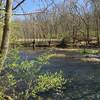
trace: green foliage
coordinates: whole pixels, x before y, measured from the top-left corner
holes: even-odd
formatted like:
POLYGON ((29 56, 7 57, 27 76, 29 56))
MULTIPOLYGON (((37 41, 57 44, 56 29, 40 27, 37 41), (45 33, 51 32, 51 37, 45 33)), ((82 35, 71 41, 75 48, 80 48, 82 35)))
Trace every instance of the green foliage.
POLYGON ((2 91, 1 93, 0 91, 0 100, 4 100, 3 96, 2 98, 3 94, 2 91))
POLYGON ((36 66, 40 66, 44 64, 47 64, 49 59, 56 56, 56 54, 51 54, 48 52, 47 52, 32 60, 28 61, 27 57, 25 60, 21 58, 19 52, 18 47, 17 49, 13 49, 9 51, 8 55, 5 62, 5 66, 12 68, 15 67, 19 67, 23 69, 25 69, 33 67, 34 64, 34 68, 36 66))
POLYGON ((21 59, 19 55, 19 53, 18 49, 19 48, 10 50, 7 56, 5 63, 5 67, 15 67, 17 64, 21 59))
POLYGON ((21 22, 12 21, 11 28, 12 26, 12 32, 10 36, 10 43, 15 43, 17 39, 21 37, 22 33, 21 32, 21 22))
MULTIPOLYGON (((39 57, 38 57, 37 61, 41 63, 39 64, 44 64, 44 62, 49 60, 51 58, 55 57, 57 55, 55 54, 50 54, 49 52, 45 54, 39 57)), ((46 62, 46 63, 47 63, 48 62, 46 62)))
POLYGON ((3 76, 0 76, 0 100, 5 100, 4 97, 8 98, 6 99, 9 100, 13 100, 11 97, 6 95, 5 92, 8 87, 13 86, 16 84, 16 80, 15 80, 13 75, 9 73, 5 73, 7 74, 3 76))
MULTIPOLYGON (((33 87, 32 83, 33 85, 33 81, 34 82, 36 81, 39 74, 39 72, 41 68, 44 64, 47 64, 49 59, 55 56, 55 54, 50 54, 49 52, 45 53, 34 59, 30 60, 29 61, 26 57, 26 59, 22 59, 21 57, 18 49, 14 49, 10 50, 8 54, 5 62, 4 67, 1 71, 0 74, 4 76, 0 77, 0 85, 4 91, 7 89, 9 88, 7 87, 12 87, 12 91, 15 91, 12 95, 16 95, 14 94, 18 91, 16 91, 15 90, 16 85, 21 81, 25 81, 23 82, 27 83, 27 86, 30 87, 29 89, 28 87, 25 93, 24 91, 24 95, 22 92, 19 92, 19 95, 18 93, 17 98, 21 98, 20 97, 22 94, 25 98, 29 97, 30 94, 29 94, 30 88, 34 88, 33 87)), ((21 88, 20 86, 19 88, 21 88)))
POLYGON ((29 80, 33 79, 31 78, 38 73, 39 73, 39 71, 43 65, 43 64, 47 64, 49 59, 54 56, 52 53, 52 55, 48 53, 46 53, 40 56, 39 57, 29 61, 28 62, 27 57, 25 60, 20 57, 18 49, 12 49, 8 55, 6 60, 5 63, 5 67, 8 68, 9 68, 16 72, 15 74, 14 72, 14 76, 19 79, 29 80))
MULTIPOLYGON (((3 4, 4 5, 2 1, 0 1, 0 7, 3 8, 3 4)), ((4 10, 0 10, 0 14, 4 14, 4 10)))
POLYGON ((86 50, 81 50, 80 53, 83 54, 100 54, 100 50, 92 50, 88 49, 86 50))
POLYGON ((15 34, 11 34, 10 39, 10 43, 15 43, 17 39, 17 35, 15 34))
POLYGON ((48 91, 51 89, 58 90, 56 89, 61 89, 62 87, 66 82, 66 81, 63 76, 62 72, 58 73, 53 73, 55 74, 48 73, 43 75, 39 75, 38 79, 37 80, 36 84, 32 92, 32 95, 34 96, 37 94, 35 93, 48 91))

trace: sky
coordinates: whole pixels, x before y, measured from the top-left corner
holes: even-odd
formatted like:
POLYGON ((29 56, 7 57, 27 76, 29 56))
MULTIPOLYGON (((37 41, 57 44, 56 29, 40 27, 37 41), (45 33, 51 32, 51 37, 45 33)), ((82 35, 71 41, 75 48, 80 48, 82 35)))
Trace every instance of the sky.
MULTIPOLYGON (((40 1, 46 1, 44 0, 27 0, 20 6, 22 7, 18 7, 14 12, 14 14, 18 13, 16 14, 22 14, 23 12, 21 8, 23 8, 25 14, 26 13, 30 13, 34 12, 39 11, 39 9, 48 7, 47 6, 47 3, 44 2, 44 3, 40 1)), ((62 2, 64 0, 54 0, 56 4, 58 4, 62 2)), ((22 18, 23 20, 23 16, 14 16, 15 20, 17 18, 22 18)), ((51 0, 46 0, 48 3, 49 6, 51 4, 51 0)), ((13 4, 16 5, 16 4, 17 3, 13 4)), ((18 0, 20 1, 22 0, 18 0)))
MULTIPOLYGON (((23 12, 21 8, 22 7, 23 8, 24 12, 24 13, 28 13, 35 12, 42 8, 44 8, 44 4, 46 8, 46 5, 48 4, 41 2, 41 0, 27 0, 21 5, 21 7, 18 7, 14 13, 21 13, 22 15, 23 12)), ((55 0, 53 1, 57 4, 61 4, 62 1, 65 1, 63 0, 55 0)), ((50 4, 51 0, 46 0, 49 4, 50 4)), ((80 0, 80 2, 81 4, 83 0, 80 0)), ((44 0, 42 0, 42 1, 46 1, 44 0)), ((22 17, 20 16, 19 16, 20 18, 22 17)), ((22 0, 17 0, 20 1, 22 0)), ((17 15, 17 17, 18 17, 18 16, 17 15)))
MULTIPOLYGON (((45 3, 43 4, 44 3, 40 2, 42 0, 26 0, 21 6, 24 10, 26 13, 31 12, 37 11, 39 9, 44 7, 44 4, 47 5, 45 3)), ((15 11, 18 13, 22 13, 22 9, 21 11, 20 7, 15 11)), ((64 0, 54 0, 57 2, 55 3, 59 3, 64 0)), ((49 1, 51 0, 46 0, 49 1)))
MULTIPOLYGON (((32 12, 40 8, 41 4, 40 4, 39 0, 26 0, 22 5, 23 8, 25 12, 32 12)), ((21 11, 20 9, 19 11, 21 11)))

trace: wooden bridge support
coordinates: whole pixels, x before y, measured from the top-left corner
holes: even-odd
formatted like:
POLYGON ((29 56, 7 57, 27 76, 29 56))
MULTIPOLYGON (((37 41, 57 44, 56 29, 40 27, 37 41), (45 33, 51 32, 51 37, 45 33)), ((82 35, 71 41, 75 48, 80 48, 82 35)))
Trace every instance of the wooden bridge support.
POLYGON ((33 50, 34 48, 35 50, 36 45, 35 47, 35 39, 32 43, 33 50))
POLYGON ((48 41, 48 44, 50 48, 51 41, 48 41))

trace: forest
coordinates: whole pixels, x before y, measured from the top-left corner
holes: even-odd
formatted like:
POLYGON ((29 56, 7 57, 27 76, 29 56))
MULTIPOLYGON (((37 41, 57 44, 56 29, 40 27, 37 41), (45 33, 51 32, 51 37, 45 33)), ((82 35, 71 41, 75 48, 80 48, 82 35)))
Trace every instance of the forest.
POLYGON ((0 100, 100 100, 100 0, 0 0, 0 100))

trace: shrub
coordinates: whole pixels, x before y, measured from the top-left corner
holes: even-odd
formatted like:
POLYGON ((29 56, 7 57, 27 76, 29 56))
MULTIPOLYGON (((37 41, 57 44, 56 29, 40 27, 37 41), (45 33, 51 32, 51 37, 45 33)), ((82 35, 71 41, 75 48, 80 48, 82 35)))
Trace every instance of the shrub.
MULTIPOLYGON (((24 93, 23 96, 24 98, 28 98, 29 96, 30 87, 31 88, 33 88, 34 84, 35 83, 37 78, 39 74, 39 72, 41 68, 44 64, 47 64, 49 59, 54 56, 55 56, 55 54, 51 54, 48 52, 34 59, 28 61, 27 59, 23 59, 20 57, 18 49, 14 49, 10 50, 4 65, 4 68, 1 70, 0 75, 3 77, 0 77, 0 85, 3 89, 5 93, 6 91, 6 95, 8 95, 12 97, 12 95, 15 95, 15 97, 21 99, 21 96, 23 92, 24 93), (18 87, 22 92, 22 93, 20 92, 16 91, 19 90, 14 88, 18 87), (22 87, 23 85, 24 89, 22 87), (6 84, 3 84, 4 83, 6 84), (16 94, 17 93, 19 94, 16 94)), ((2 100, 1 97, 0 100, 2 100)))
POLYGON ((38 79, 37 80, 36 84, 32 92, 32 95, 34 96, 37 94, 35 93, 48 91, 51 89, 55 90, 59 89, 63 88, 62 87, 66 82, 66 81, 63 76, 62 72, 58 73, 57 72, 53 74, 49 73, 43 75, 39 75, 38 79))

